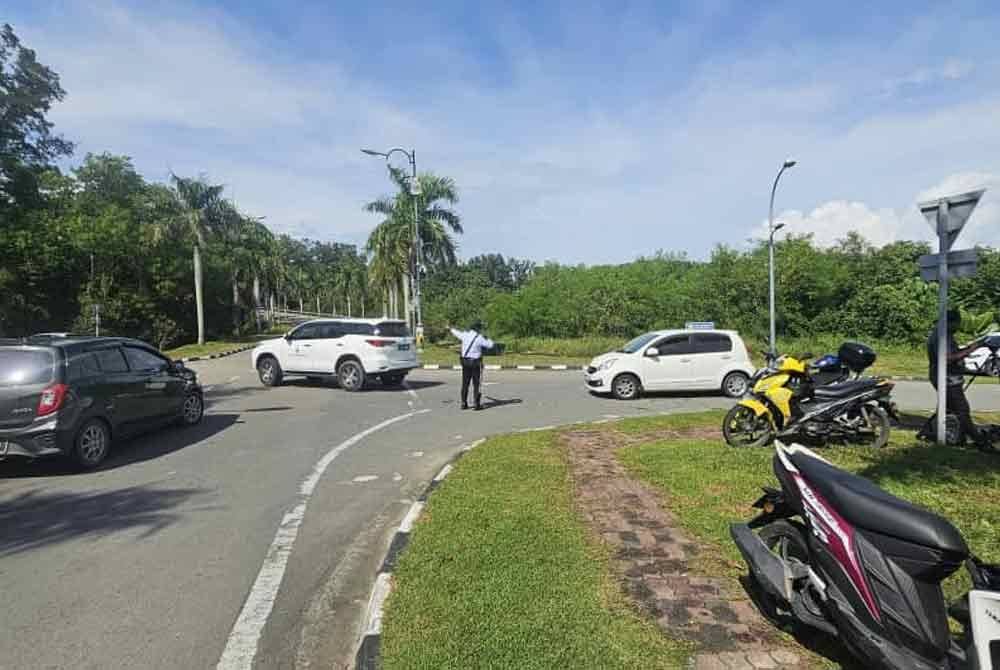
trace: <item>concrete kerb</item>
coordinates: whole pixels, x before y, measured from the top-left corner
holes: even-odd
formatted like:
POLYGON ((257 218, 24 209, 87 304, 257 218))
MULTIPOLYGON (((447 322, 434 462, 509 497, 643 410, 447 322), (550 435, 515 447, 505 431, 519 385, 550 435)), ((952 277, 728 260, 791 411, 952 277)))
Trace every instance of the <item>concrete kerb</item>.
POLYGON ((183 363, 208 360, 226 357, 248 351, 254 348, 258 344, 257 343, 215 354, 212 354, 204 356, 196 356, 176 359, 183 363))
POLYGON ((392 590, 392 575, 400 555, 407 545, 414 525, 423 511, 429 496, 440 484, 452 470, 455 462, 468 452, 485 442, 485 437, 462 447, 437 474, 428 485, 425 490, 411 506, 394 534, 375 580, 366 611, 355 658, 355 670, 377 670, 381 638, 382 621, 385 602, 392 590))

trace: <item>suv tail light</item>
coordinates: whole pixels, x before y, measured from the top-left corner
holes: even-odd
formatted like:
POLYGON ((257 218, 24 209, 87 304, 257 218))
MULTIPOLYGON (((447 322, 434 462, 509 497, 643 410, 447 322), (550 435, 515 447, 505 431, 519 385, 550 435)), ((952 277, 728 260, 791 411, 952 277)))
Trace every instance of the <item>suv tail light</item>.
POLYGON ((64 401, 68 388, 66 384, 56 383, 47 387, 42 391, 36 413, 37 417, 43 417, 58 411, 61 407, 64 401))
POLYGON ((395 340, 381 339, 366 339, 365 342, 370 345, 377 348, 387 347, 391 346, 395 344, 395 340))

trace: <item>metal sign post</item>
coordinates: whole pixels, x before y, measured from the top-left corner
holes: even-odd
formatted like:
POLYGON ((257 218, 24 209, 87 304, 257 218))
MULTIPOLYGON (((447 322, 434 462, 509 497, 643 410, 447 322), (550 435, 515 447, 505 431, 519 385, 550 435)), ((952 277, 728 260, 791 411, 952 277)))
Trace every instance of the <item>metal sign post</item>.
POLYGON ((921 274, 925 281, 939 281, 939 309, 937 342, 937 444, 946 445, 948 326, 947 321, 949 277, 968 276, 975 272, 975 250, 950 251, 951 247, 983 194, 984 190, 942 198, 919 204, 920 211, 935 230, 939 239, 939 254, 920 258, 921 274), (954 267, 949 264, 951 260, 955 261, 954 267))

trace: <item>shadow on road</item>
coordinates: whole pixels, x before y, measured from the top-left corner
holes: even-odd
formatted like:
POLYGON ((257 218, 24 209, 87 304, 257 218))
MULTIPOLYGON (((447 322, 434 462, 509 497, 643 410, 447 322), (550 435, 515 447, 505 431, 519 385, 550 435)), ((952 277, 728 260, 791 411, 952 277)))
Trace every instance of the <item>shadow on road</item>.
POLYGON ((126 530, 141 529, 140 539, 151 536, 178 520, 181 516, 175 509, 192 498, 206 492, 202 489, 160 489, 143 486, 136 486, 112 491, 94 492, 47 492, 36 488, 0 502, 0 558, 83 537, 99 537, 126 530))
MULTIPOLYGON (((191 427, 168 427, 159 431, 115 442, 107 459, 96 471, 113 469, 161 457, 199 443, 223 431, 238 422, 240 414, 231 413, 205 414, 201 423, 191 427)), ((12 459, 0 463, 0 479, 74 475, 85 477, 93 471, 80 471, 69 458, 62 457, 50 457, 33 460, 12 459)))
POLYGON ((510 405, 514 405, 523 403, 523 399, 519 398, 499 399, 483 395, 485 402, 482 403, 483 410, 510 405))
MULTIPOLYGON (((441 381, 417 380, 407 381, 406 385, 388 386, 382 384, 376 380, 367 382, 364 392, 378 392, 401 393, 410 390, 417 391, 442 385, 446 383, 441 381)), ((331 378, 318 378, 314 379, 302 378, 295 378, 283 381, 281 387, 288 387, 340 389, 336 380, 331 378)))

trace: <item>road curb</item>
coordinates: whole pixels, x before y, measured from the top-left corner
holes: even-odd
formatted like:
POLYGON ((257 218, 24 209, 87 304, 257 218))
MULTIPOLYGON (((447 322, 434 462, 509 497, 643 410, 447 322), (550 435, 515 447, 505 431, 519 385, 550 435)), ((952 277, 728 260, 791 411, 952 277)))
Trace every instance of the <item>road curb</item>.
POLYGON ((249 344, 249 345, 235 349, 215 354, 211 354, 206 356, 196 356, 176 359, 183 363, 208 360, 226 357, 251 350, 258 345, 256 344, 249 344))
POLYGON ((464 454, 485 442, 485 437, 464 446, 447 462, 427 486, 424 491, 411 506, 394 534, 376 577, 369 599, 365 614, 363 627, 358 640, 354 666, 355 670, 378 670, 379 653, 381 645, 381 630, 385 602, 392 591, 393 585, 392 576, 400 555, 408 544, 414 525, 421 515, 431 494, 444 480, 452 470, 454 465, 464 454))
MULTIPOLYGON (((586 366, 578 365, 552 364, 528 365, 497 365, 485 364, 484 369, 488 371, 583 371, 586 366)), ((425 364, 418 367, 419 369, 428 370, 461 370, 461 365, 437 364, 425 364)))

